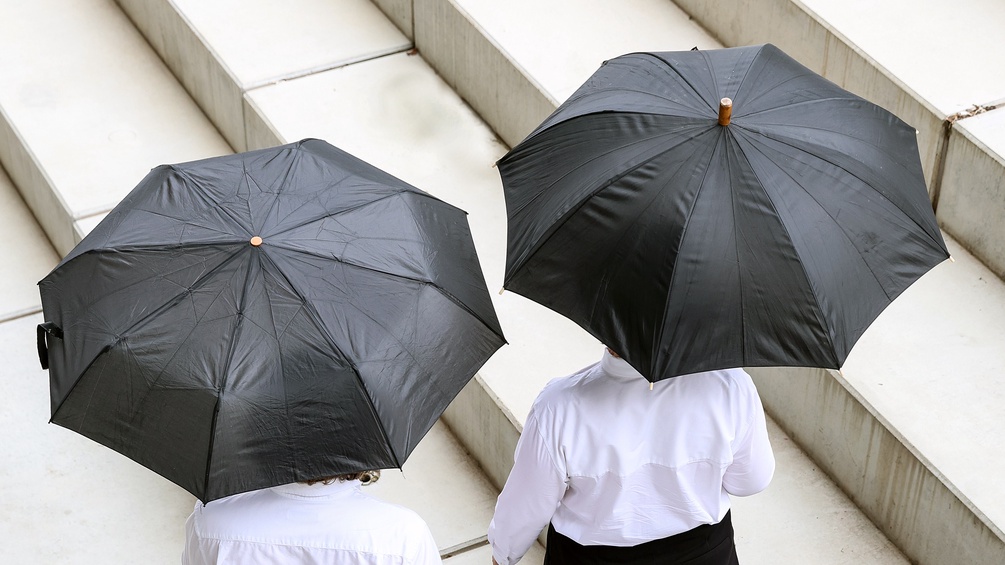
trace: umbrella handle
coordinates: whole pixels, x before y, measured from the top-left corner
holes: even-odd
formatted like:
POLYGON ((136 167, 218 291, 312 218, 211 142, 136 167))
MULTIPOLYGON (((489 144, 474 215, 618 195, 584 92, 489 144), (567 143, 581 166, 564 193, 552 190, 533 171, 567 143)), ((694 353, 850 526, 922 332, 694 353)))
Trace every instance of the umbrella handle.
POLYGON ((39 359, 42 369, 44 370, 49 368, 48 357, 48 351, 46 337, 47 334, 62 340, 63 334, 61 329, 52 322, 45 322, 37 326, 37 344, 39 359))

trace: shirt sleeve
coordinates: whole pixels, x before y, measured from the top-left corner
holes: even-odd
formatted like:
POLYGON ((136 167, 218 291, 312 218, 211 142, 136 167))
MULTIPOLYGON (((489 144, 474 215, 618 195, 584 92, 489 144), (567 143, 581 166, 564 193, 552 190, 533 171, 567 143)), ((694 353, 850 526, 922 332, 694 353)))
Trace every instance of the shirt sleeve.
POLYGON ((555 454, 542 434, 541 423, 533 409, 516 447, 513 468, 502 491, 498 497, 494 515, 488 529, 488 538, 491 544, 495 560, 501 565, 513 565, 521 559, 550 521, 567 488, 567 479, 564 467, 557 463, 555 454))
POLYGON ((756 390, 749 376, 744 373, 745 394, 741 395, 740 405, 734 408, 740 416, 741 424, 737 440, 733 447, 734 455, 732 464, 727 468, 722 481, 723 487, 729 494, 737 496, 749 496, 764 490, 771 481, 775 467, 775 460, 768 436, 766 422, 763 407, 756 390))
POLYGON ((194 510, 185 523, 186 539, 181 561, 183 565, 205 565, 217 562, 219 547, 219 541, 203 539, 199 526, 199 513, 203 511, 202 502, 196 501, 194 510))
POLYGON ((414 545, 412 558, 408 563, 416 565, 439 565, 442 563, 437 545, 426 523, 417 517, 419 523, 416 525, 414 535, 410 536, 410 540, 414 545))

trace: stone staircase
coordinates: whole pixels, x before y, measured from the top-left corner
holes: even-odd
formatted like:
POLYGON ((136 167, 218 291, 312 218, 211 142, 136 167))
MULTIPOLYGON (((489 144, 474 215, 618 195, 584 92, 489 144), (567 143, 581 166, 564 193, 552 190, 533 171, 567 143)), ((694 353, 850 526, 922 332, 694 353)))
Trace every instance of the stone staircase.
MULTIPOLYGON (((0 0, 0 163, 11 179, 0 178, 6 240, 13 241, 0 320, 8 360, 4 385, 26 381, 12 416, 28 422, 9 436, 22 464, 7 467, 3 499, 29 521, 0 520, 12 557, 50 556, 46 563, 176 562, 191 497, 131 462, 58 427, 45 425, 48 389, 34 357, 33 326, 42 319, 33 285, 154 166, 274 145, 308 137, 320 137, 469 212, 471 227, 490 288, 500 288, 505 251, 505 209, 494 161, 542 120, 607 58, 637 50, 678 50, 771 42, 836 82, 886 107, 917 127, 933 200, 957 262, 941 265, 900 297, 862 338, 842 372, 814 370, 753 371, 770 417, 779 470, 768 492, 734 502, 738 547, 743 563, 1005 563, 1005 490, 997 477, 1005 471, 1005 456, 992 448, 1002 440, 1005 399, 993 382, 1005 366, 1005 208, 1003 111, 980 111, 1005 90, 967 75, 952 81, 960 96, 912 85, 899 66, 857 46, 874 35, 838 26, 844 13, 822 19, 824 8, 787 0, 703 2, 568 0, 303 0, 294 8, 263 0, 101 0, 16 2, 0 0), (47 492, 41 505, 29 487, 42 478, 47 492), (976 103, 975 115, 946 122, 976 103), (55 449, 62 457, 41 459, 55 449)), ((545 381, 595 361, 601 345, 565 319, 510 292, 493 297, 508 341, 457 399, 400 473, 388 473, 376 487, 380 495, 420 511, 453 565, 489 562, 483 534, 529 406, 545 381)), ((940 20, 911 6, 912 23, 940 20)), ((944 48, 915 66, 940 64, 944 48)), ((988 4, 994 0, 958 0, 952 6, 988 4)), ((525 561, 540 564, 540 546, 525 561)))

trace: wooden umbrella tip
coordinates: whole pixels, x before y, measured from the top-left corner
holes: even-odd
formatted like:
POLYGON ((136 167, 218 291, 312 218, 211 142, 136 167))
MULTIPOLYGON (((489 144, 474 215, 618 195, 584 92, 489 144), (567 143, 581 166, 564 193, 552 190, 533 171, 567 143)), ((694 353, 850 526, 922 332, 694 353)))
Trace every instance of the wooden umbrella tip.
POLYGON ((253 236, 250 240, 251 245, 255 247, 259 246, 263 243, 263 239, 259 236, 253 236))
POLYGON ((720 100, 718 123, 723 126, 727 126, 730 122, 732 107, 732 99, 725 97, 720 100))

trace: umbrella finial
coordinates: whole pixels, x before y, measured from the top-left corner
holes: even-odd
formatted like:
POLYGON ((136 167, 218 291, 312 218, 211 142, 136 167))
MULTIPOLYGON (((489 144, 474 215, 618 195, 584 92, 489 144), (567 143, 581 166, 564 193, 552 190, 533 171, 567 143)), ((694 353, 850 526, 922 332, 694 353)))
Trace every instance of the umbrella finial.
POLYGON ((723 126, 729 125, 731 116, 732 106, 732 99, 725 97, 720 100, 718 123, 723 126))
POLYGON ((259 246, 263 243, 263 239, 259 236, 253 236, 250 240, 250 244, 255 247, 259 246))

